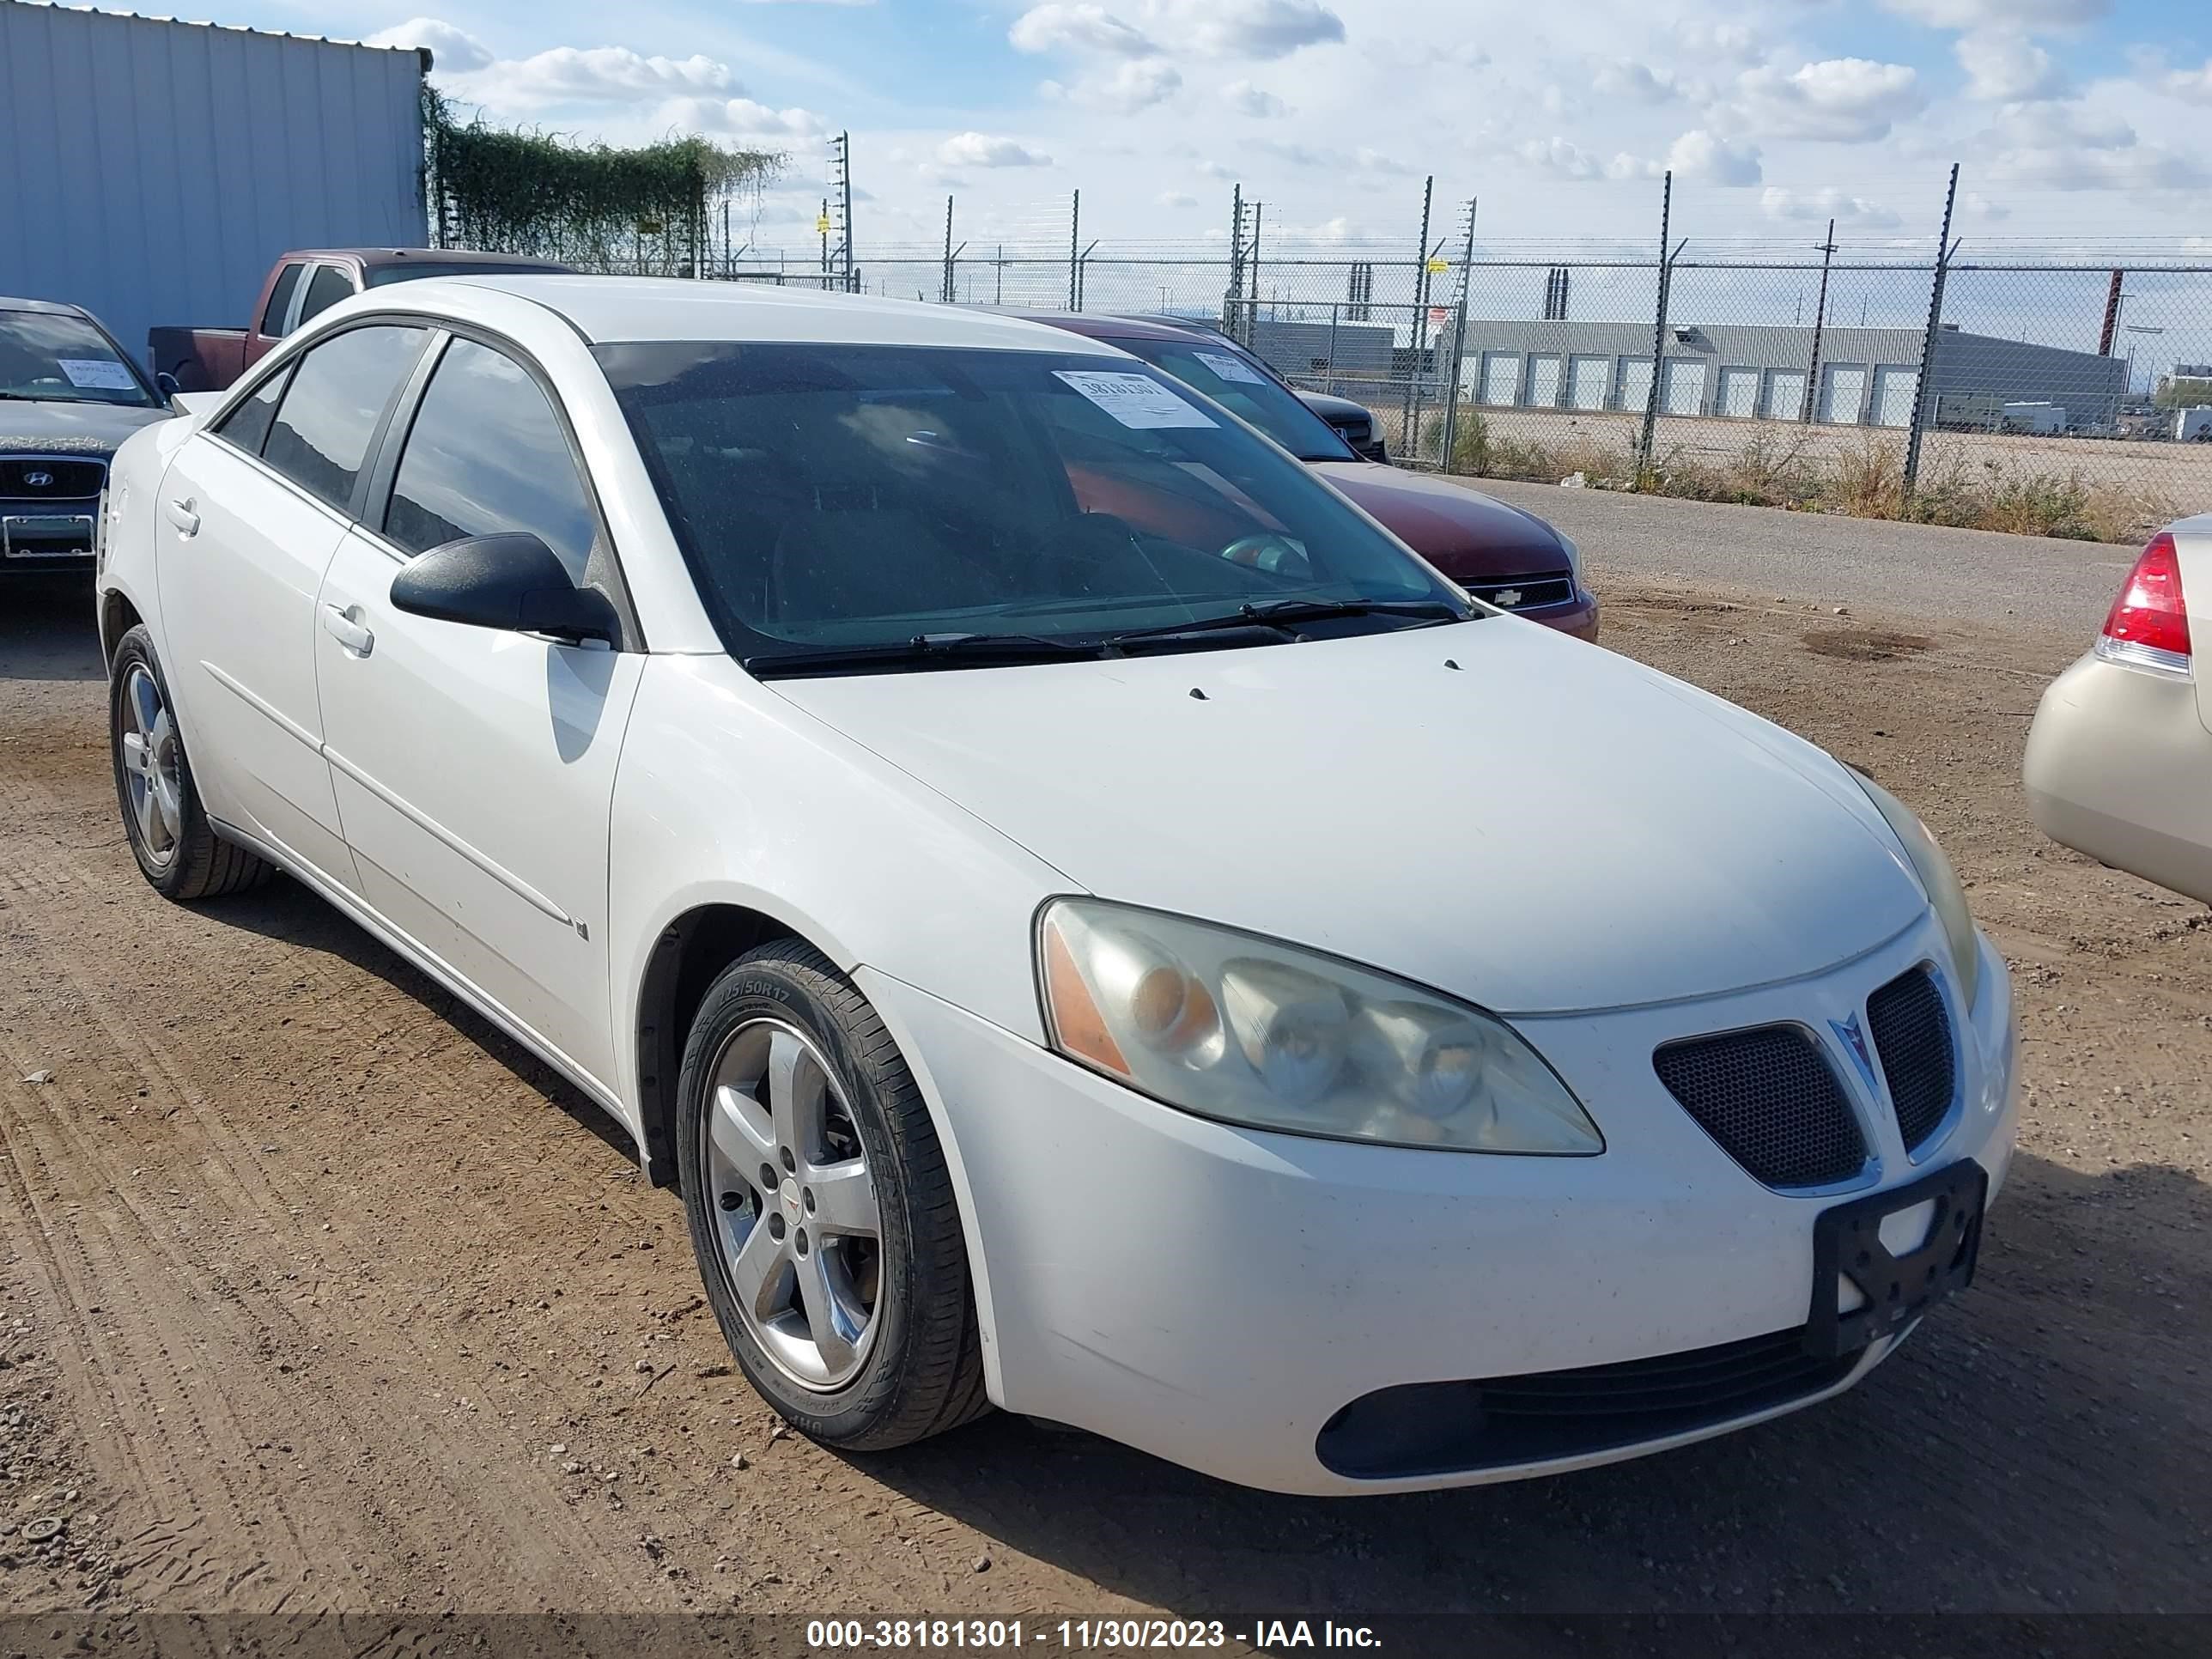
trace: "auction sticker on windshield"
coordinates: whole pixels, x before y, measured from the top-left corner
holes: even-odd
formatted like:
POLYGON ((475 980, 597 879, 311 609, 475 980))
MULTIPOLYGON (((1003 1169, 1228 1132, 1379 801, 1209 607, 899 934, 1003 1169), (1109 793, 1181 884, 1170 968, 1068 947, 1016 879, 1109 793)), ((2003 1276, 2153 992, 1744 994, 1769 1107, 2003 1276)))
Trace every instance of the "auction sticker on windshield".
POLYGON ((1185 428, 1212 428, 1217 424, 1206 415, 1149 376, 1133 373, 1054 370, 1054 375, 1129 429, 1185 428))
POLYGON ((79 389, 101 389, 135 390, 135 384, 127 368, 118 361, 60 358, 57 361, 71 384, 79 389))
POLYGON ((1198 350, 1192 355, 1218 378, 1225 381, 1265 384, 1265 378, 1249 364, 1231 355, 1198 350))

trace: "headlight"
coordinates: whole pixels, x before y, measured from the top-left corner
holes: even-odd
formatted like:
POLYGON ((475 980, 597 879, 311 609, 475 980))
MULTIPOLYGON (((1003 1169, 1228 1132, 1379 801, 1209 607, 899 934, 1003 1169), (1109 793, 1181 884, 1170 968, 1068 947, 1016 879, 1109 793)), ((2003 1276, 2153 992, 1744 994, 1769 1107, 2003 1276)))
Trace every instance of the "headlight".
POLYGON ((1978 956, 1974 924, 1960 883, 1948 859, 1921 820, 1896 798, 1856 769, 1850 769, 1899 841, 1945 930, 1963 1002, 1971 1009, 1978 995, 1978 956))
POLYGON ((1553 526, 1553 532, 1567 559, 1575 586, 1578 588, 1583 585, 1583 562, 1577 544, 1565 533, 1553 526))
POLYGON ((1048 1036, 1057 1051, 1183 1110, 1249 1127, 1413 1146, 1515 1153, 1591 1154, 1603 1150, 1601 1136, 1565 1085, 1527 1043, 1497 1018, 1402 981, 1291 946, 1167 915, 1098 901, 1064 899, 1048 904, 1039 921, 1038 955, 1048 1036))

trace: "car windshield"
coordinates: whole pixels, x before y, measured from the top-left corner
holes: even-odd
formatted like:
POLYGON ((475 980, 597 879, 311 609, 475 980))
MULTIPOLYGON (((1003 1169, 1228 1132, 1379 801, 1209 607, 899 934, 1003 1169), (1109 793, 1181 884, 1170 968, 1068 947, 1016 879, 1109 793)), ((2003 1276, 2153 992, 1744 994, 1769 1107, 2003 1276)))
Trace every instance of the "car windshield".
POLYGON ((1178 629, 1332 608, 1349 632, 1470 615, 1464 599, 1309 472, 1188 388, 1126 356, 1059 352, 821 343, 642 343, 596 346, 709 611, 731 651, 753 665, 781 655, 999 635, 1062 650, 1146 631, 1174 640, 1178 629))
POLYGON ((1224 343, 1200 343, 1164 338, 1109 337, 1109 342, 1200 391, 1258 428, 1304 462, 1343 462, 1360 459, 1337 432, 1273 377, 1236 348, 1224 343))
POLYGON ((0 399, 98 403, 139 407, 157 406, 159 399, 101 330, 81 317, 64 313, 0 310, 0 399))

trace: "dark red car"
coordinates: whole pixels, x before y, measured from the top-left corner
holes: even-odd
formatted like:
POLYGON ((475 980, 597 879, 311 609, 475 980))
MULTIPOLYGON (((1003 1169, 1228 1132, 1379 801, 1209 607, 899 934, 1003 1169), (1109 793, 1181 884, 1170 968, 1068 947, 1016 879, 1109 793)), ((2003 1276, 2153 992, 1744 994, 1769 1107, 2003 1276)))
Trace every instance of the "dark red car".
POLYGON ((1532 514, 1450 482, 1364 459, 1256 358, 1222 337, 1133 319, 1078 313, 1023 313, 1028 319, 1109 343, 1191 386, 1265 433, 1382 524, 1452 580, 1487 603, 1589 640, 1598 631, 1598 602, 1583 584, 1580 554, 1571 539, 1532 514))

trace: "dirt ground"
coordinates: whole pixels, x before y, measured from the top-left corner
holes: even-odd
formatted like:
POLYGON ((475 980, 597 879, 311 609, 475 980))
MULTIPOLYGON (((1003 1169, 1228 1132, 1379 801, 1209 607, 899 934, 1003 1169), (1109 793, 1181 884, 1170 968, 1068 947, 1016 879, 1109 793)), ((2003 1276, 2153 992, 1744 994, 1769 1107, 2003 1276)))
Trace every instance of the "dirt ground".
POLYGON ((612 1126, 536 1062, 295 885, 191 909, 159 901, 124 848, 106 754, 100 671, 82 593, 0 588, 0 1609, 418 1613, 505 1611, 1007 1613, 1410 1612, 2212 1611, 2212 928, 2206 910, 2045 844, 2026 821, 2017 759, 2040 685, 2083 641, 1670 587, 1607 591, 1607 642, 1780 720, 1880 777, 1929 818, 2014 969, 2025 1027, 2023 1144, 1972 1291, 1851 1395, 1773 1425, 1652 1460, 1543 1482, 1427 1496, 1324 1503, 1233 1490, 1099 1441, 1000 1416, 902 1455, 848 1460, 786 1435, 735 1374, 701 1297, 677 1198, 643 1185, 612 1126))

